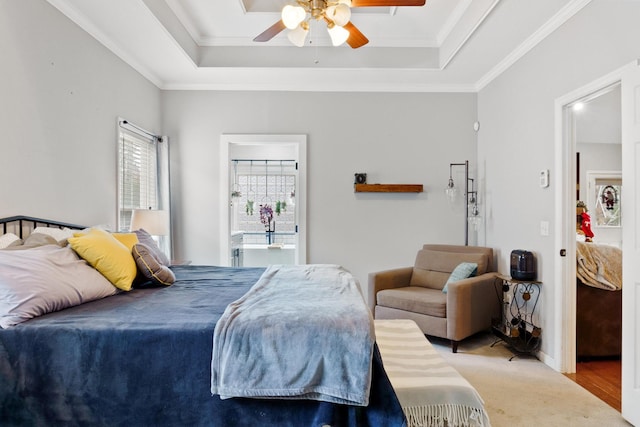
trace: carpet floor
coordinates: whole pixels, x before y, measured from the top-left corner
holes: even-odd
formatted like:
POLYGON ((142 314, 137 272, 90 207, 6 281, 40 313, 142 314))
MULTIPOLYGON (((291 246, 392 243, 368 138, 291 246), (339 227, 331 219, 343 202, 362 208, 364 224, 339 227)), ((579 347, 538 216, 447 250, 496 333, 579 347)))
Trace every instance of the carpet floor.
POLYGON ((492 427, 534 426, 556 427, 554 426, 599 427, 631 426, 622 417, 620 413, 569 379, 533 357, 525 356, 508 360, 513 354, 504 343, 500 342, 491 347, 495 340, 494 336, 488 333, 481 333, 461 342, 457 353, 452 353, 448 341, 428 337, 433 345, 452 366, 475 387, 484 400, 492 427))

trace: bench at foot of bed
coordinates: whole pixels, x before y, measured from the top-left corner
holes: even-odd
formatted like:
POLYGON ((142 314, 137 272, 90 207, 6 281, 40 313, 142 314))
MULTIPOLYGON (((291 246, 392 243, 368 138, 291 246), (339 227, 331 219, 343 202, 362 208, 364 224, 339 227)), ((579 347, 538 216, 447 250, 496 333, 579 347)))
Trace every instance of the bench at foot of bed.
POLYGON ((427 339, 414 321, 402 319, 403 320, 375 320, 376 338, 385 370, 397 395, 408 422, 408 427, 417 426, 444 425, 449 427, 466 426, 489 427, 490 423, 482 399, 473 386, 448 364, 427 339))

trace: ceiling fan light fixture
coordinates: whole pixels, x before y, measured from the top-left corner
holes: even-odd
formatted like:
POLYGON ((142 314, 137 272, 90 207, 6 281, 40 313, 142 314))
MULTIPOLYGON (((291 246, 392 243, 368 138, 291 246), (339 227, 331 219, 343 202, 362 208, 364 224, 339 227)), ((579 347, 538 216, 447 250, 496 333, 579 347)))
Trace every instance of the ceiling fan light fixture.
POLYGON ((342 27, 334 24, 335 25, 328 25, 328 32, 330 36, 333 46, 339 46, 346 42, 350 35, 349 31, 342 27))
POLYGON ((351 16, 351 11, 349 7, 345 4, 339 4, 327 7, 325 14, 327 17, 329 19, 339 26, 343 26, 347 24, 350 20, 351 16))
POLYGON ((306 16, 306 12, 303 7, 299 6, 286 5, 283 9, 281 15, 282 20, 287 29, 293 30, 297 28, 304 20, 306 16))
POLYGON ((295 0, 296 5, 286 4, 282 10, 280 19, 253 39, 254 42, 268 42, 287 28, 293 33, 289 35, 289 40, 297 46, 302 46, 308 30, 308 20, 325 21, 334 47, 346 43, 354 50, 367 44, 369 40, 351 21, 351 7, 359 8, 378 7, 391 7, 393 11, 400 6, 424 6, 426 0, 360 0, 356 1, 350 0, 295 0), (307 27, 301 26, 306 23, 307 27), (296 31, 299 26, 303 27, 296 31))
POLYGON ((292 30, 288 32, 287 36, 290 42, 294 45, 298 47, 303 47, 305 43, 306 37, 309 31, 309 26, 307 22, 302 22, 299 26, 292 30))

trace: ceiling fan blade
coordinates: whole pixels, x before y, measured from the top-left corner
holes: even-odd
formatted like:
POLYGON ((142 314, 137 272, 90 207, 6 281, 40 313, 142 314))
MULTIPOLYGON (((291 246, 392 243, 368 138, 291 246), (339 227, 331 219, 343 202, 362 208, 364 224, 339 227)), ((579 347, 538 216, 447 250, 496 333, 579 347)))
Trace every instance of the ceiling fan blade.
POLYGON ((344 28, 349 31, 349 36, 346 42, 351 48, 355 49, 365 45, 369 42, 368 38, 354 25, 350 21, 344 25, 344 28))
POLYGON ((257 36, 252 40, 255 42, 266 42, 270 40, 284 30, 286 27, 282 20, 280 20, 274 24, 262 33, 257 36))
POLYGON ((351 7, 378 7, 409 6, 424 6, 427 0, 351 0, 351 7))

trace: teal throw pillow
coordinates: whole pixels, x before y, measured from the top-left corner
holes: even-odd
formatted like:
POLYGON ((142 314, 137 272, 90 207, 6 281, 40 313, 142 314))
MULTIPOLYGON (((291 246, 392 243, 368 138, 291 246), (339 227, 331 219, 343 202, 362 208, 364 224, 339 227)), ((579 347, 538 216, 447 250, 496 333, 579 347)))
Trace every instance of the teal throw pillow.
POLYGON ((443 294, 447 292, 447 285, 450 283, 456 282, 476 275, 477 271, 477 263, 462 262, 458 265, 453 271, 444 286, 442 290, 443 294))

